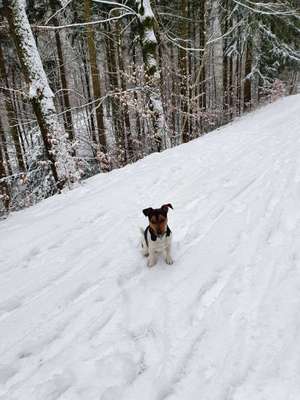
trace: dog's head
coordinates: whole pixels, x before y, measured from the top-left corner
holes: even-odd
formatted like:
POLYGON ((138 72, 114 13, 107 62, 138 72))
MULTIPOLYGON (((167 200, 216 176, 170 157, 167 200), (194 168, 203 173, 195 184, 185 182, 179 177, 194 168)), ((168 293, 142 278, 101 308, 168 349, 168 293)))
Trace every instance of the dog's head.
POLYGON ((149 219, 149 224, 151 228, 157 236, 162 235, 166 232, 167 228, 167 217, 168 209, 170 208, 174 209, 173 208, 171 204, 165 204, 160 207, 161 208, 155 209, 151 208, 147 208, 143 210, 143 214, 149 219))

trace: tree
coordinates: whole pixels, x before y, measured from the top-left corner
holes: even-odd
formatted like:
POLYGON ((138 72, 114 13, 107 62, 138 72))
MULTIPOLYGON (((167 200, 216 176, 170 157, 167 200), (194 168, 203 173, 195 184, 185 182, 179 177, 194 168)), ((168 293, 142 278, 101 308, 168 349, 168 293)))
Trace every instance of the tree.
MULTIPOLYGON (((23 157, 22 145, 21 143, 17 125, 16 116, 11 96, 9 92, 4 93, 4 91, 0 89, 0 92, 3 92, 3 97, 5 105, 11 136, 14 144, 18 166, 20 171, 24 172, 26 170, 26 166, 23 157)), ((8 78, 4 61, 5 60, 1 43, 0 44, 0 79, 7 88, 9 87, 8 78)))
MULTIPOLYGON (((94 30, 92 26, 88 25, 86 29, 87 43, 91 73, 92 84, 96 117, 98 133, 98 137, 100 149, 101 153, 107 154, 107 147, 106 132, 104 120, 103 100, 101 95, 100 72, 98 67, 97 58, 97 51, 95 41, 95 34, 94 30)), ((87 22, 91 22, 92 18, 92 0, 84 0, 85 20, 87 22)))
MULTIPOLYGON (((69 138, 73 143, 75 137, 74 133, 73 128, 72 116, 70 103, 68 86, 67 77, 63 52, 63 48, 60 33, 56 29, 55 33, 55 37, 58 59, 60 73, 61 85, 63 92, 63 101, 65 109, 64 120, 65 131, 68 132, 69 138)), ((58 0, 50 0, 50 6, 53 13, 53 17, 52 20, 54 24, 58 26, 59 24, 58 18, 56 17, 57 5, 59 4, 58 0)))
POLYGON ((0 14, 1 36, 0 63, 1 85, 4 101, 0 104, 2 128, 1 159, 4 165, 0 174, 6 173, 5 181, 11 194, 10 209, 18 208, 54 194, 55 187, 77 179, 77 174, 86 177, 127 164, 155 151, 186 142, 207 132, 265 101, 271 101, 284 92, 293 93, 297 87, 300 67, 299 41, 300 21, 297 0, 266 1, 234 0, 175 0, 171 3, 167 0, 74 0, 70 1, 52 0, 4 0, 8 24, 3 20, 4 12, 0 14), (71 139, 76 137, 76 156, 72 157, 71 139), (17 48, 17 56, 14 51, 13 40, 17 48), (24 175, 22 159, 27 170, 24 175), (72 133, 69 141, 66 132, 72 133), (31 25, 26 21, 26 11, 31 25))
POLYGON ((60 190, 67 183, 69 184, 78 178, 75 168, 75 165, 68 148, 66 135, 60 123, 54 104, 54 96, 49 86, 48 82, 27 16, 25 8, 25 2, 22 0, 3 0, 4 12, 7 19, 11 35, 14 41, 24 76, 28 86, 28 95, 33 107, 34 112, 41 132, 47 157, 50 163, 50 167, 57 186, 60 190))
MULTIPOLYGON (((5 160, 5 151, 2 139, 4 136, 4 131, 2 126, 1 119, 0 120, 0 202, 2 202, 4 206, 5 211, 8 211, 9 207, 10 199, 10 195, 8 186, 6 178, 6 174, 5 165, 7 165, 7 160, 5 160)), ((1 215, 1 207, 0 209, 0 217, 1 215)))
POLYGON ((157 60, 157 41, 154 28, 155 24, 155 19, 150 2, 150 0, 136 0, 137 13, 137 17, 139 24, 139 34, 143 57, 144 62, 146 83, 149 87, 149 91, 150 109, 153 115, 152 120, 153 120, 154 138, 156 150, 160 151, 167 147, 167 141, 164 113, 161 96, 160 83, 160 72, 157 60))

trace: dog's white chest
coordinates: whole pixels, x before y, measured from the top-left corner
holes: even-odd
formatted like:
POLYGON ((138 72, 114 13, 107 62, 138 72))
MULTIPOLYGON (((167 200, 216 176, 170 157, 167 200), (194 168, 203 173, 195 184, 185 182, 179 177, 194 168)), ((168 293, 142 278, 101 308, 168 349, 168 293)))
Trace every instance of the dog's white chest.
POLYGON ((166 239, 165 237, 159 238, 161 237, 157 237, 156 241, 152 241, 152 243, 151 243, 153 247, 156 251, 163 251, 166 247, 166 239))
POLYGON ((161 252, 165 251, 168 246, 170 242, 170 236, 167 237, 165 236, 161 237, 157 237, 155 241, 154 241, 150 239, 149 242, 149 247, 150 247, 156 252, 161 252))

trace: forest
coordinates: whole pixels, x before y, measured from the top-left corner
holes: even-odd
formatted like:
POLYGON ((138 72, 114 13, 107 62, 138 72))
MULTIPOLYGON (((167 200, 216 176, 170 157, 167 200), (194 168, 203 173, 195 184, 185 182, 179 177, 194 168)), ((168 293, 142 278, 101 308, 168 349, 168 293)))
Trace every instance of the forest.
POLYGON ((299 90, 300 32, 299 0, 258 1, 246 0, 55 0, 0 0, 0 215, 32 205, 43 199, 75 186, 88 177, 122 167, 146 156, 190 141, 229 122, 235 118, 281 96, 295 94, 299 90))

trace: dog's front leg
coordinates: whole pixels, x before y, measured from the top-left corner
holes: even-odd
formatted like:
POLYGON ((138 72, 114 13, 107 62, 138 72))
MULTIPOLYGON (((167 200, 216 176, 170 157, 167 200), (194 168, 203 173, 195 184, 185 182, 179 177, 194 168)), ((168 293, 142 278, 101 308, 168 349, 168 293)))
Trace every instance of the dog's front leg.
POLYGON ((164 252, 164 258, 166 263, 170 265, 173 264, 173 260, 171 256, 171 244, 168 244, 166 247, 165 251, 164 252))
POLYGON ((156 254, 154 250, 149 248, 149 252, 148 263, 147 261, 148 267, 152 268, 150 267, 152 267, 156 264, 157 260, 157 258, 156 254))

